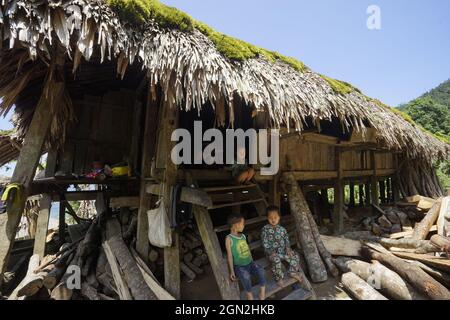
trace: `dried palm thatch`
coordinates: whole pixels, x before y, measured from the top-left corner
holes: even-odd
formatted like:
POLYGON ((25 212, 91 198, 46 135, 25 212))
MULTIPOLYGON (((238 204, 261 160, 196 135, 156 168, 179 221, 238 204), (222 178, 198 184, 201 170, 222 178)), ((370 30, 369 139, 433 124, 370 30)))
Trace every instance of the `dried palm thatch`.
MULTIPOLYGON (((18 157, 21 147, 21 143, 14 138, 12 129, 9 131, 0 131, 0 166, 7 164, 18 157)), ((0 176, 0 185, 2 185, 3 178, 2 180, 0 176)))
MULTIPOLYGON (((173 22, 168 22, 167 13, 174 9, 165 7, 155 0, 108 0, 110 5, 100 0, 3 0, 0 10, 0 23, 4 48, 0 56, 0 96, 4 96, 0 106, 4 113, 15 103, 20 113, 18 128, 25 131, 33 108, 33 96, 38 95, 41 83, 34 83, 45 74, 55 43, 64 47, 73 63, 73 71, 77 70, 82 60, 90 61, 95 51, 99 51, 100 61, 111 60, 117 64, 117 74, 123 77, 128 67, 137 60, 146 71, 152 87, 159 86, 163 89, 164 99, 169 106, 185 109, 200 109, 209 100, 217 110, 219 123, 225 105, 233 115, 233 98, 237 93, 250 107, 269 111, 274 127, 284 125, 301 131, 307 117, 312 117, 315 121, 339 118, 344 129, 364 130, 369 126, 377 129, 379 142, 393 150, 402 150, 410 159, 422 159, 429 163, 437 159, 447 158, 450 152, 450 146, 437 139, 380 102, 367 97, 349 85, 323 76, 312 71, 299 62, 220 34, 175 10, 173 22), (125 3, 121 16, 113 10, 121 2, 125 3)), ((71 114, 70 99, 66 93, 66 100, 52 128, 52 135, 60 133, 71 114)))

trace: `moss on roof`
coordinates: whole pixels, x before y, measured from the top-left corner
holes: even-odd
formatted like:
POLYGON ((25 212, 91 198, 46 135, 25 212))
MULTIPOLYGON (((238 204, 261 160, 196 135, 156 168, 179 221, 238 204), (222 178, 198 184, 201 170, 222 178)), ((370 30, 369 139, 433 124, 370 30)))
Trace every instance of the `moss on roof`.
POLYGON ((376 99, 375 99, 365 96, 367 99, 391 112, 392 112, 401 117, 406 121, 412 125, 418 128, 423 132, 447 144, 450 144, 450 140, 447 136, 438 134, 435 134, 429 131, 413 120, 409 115, 402 111, 396 108, 392 107, 391 107, 376 99))
POLYGON ((296 70, 303 73, 307 68, 303 63, 291 57, 287 57, 275 52, 266 50, 243 41, 218 32, 205 24, 198 22, 187 14, 175 8, 163 4, 158 0, 106 0, 108 4, 118 15, 120 19, 132 24, 141 24, 153 18, 160 26, 168 28, 175 28, 179 30, 188 32, 196 29, 208 37, 215 45, 218 51, 226 57, 232 60, 242 61, 260 56, 265 57, 268 61, 273 62, 279 60, 289 65, 296 70))
POLYGON ((341 94, 347 94, 354 91, 361 93, 361 91, 357 88, 350 84, 346 82, 335 79, 329 77, 324 75, 319 75, 325 80, 326 80, 331 87, 336 93, 341 94))

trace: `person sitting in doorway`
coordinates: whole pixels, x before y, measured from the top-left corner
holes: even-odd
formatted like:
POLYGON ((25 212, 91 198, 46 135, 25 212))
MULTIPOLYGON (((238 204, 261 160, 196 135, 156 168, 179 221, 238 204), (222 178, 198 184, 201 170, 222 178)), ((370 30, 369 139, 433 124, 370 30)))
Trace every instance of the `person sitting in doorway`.
POLYGON ((231 166, 231 172, 233 178, 237 184, 250 184, 255 174, 255 170, 249 166, 245 160, 246 156, 246 151, 245 147, 240 146, 242 147, 238 147, 236 163, 231 166))
POLYGON ((298 272, 300 271, 300 259, 298 254, 291 249, 288 233, 286 229, 279 224, 280 220, 280 212, 278 206, 269 206, 267 209, 267 216, 268 224, 262 228, 261 237, 264 250, 271 264, 271 270, 275 280, 281 288, 284 284, 283 280, 285 275, 283 268, 282 261, 286 261, 289 266, 288 273, 290 277, 297 279, 300 283, 302 280, 298 272))
POLYGON ((228 223, 230 226, 230 233, 226 238, 225 243, 227 254, 227 258, 231 281, 235 281, 239 279, 245 291, 248 300, 254 300, 252 289, 252 275, 258 277, 258 284, 260 285, 259 294, 259 300, 265 300, 265 288, 266 282, 264 269, 253 261, 252 255, 245 235, 242 233, 245 227, 245 220, 243 216, 239 214, 233 214, 228 217, 228 223))

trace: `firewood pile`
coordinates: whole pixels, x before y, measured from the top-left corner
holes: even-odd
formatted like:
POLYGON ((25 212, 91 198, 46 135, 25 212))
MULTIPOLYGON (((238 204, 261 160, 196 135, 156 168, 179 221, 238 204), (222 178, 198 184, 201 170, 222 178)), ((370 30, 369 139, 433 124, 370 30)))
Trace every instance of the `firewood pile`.
POLYGON ((194 225, 189 225, 185 228, 184 228, 180 236, 180 268, 182 273, 191 281, 195 279, 199 275, 204 274, 204 267, 209 264, 209 261, 199 233, 197 229, 194 225))
MULTIPOLYGON (((56 253, 47 255, 41 259, 36 254, 29 259, 27 274, 10 295, 8 300, 39 299, 68 300, 141 300, 174 299, 161 285, 151 269, 139 256, 134 249, 137 221, 136 214, 124 209, 118 214, 113 214, 106 212, 98 215, 89 222, 83 222, 84 226, 79 227, 79 237, 63 244, 56 253)), ((69 234, 73 237, 75 233, 69 230, 69 234)))
MULTIPOLYGON (((329 237, 325 243, 327 248, 334 257, 334 261, 342 273, 341 281, 344 288, 353 298, 360 300, 383 300, 387 299, 416 300, 441 299, 450 300, 450 244, 449 231, 450 197, 433 200, 429 209, 418 222, 412 225, 411 229, 393 234, 385 234, 376 241, 361 241, 329 237)), ((393 208, 384 210, 382 217, 392 223, 397 221, 393 214, 397 217, 400 223, 407 222, 406 217, 400 214, 401 210, 393 208)))

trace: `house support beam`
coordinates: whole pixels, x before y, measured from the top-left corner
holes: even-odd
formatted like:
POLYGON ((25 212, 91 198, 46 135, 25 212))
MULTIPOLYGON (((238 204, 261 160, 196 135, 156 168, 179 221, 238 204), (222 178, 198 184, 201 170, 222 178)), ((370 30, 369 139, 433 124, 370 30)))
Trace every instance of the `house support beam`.
POLYGON ((336 148, 335 154, 335 164, 337 171, 337 179, 335 180, 334 193, 333 223, 334 229, 334 234, 342 234, 344 227, 343 223, 344 211, 343 213, 344 207, 344 193, 343 170, 342 151, 340 148, 336 148))
MULTIPOLYGON (((8 201, 7 213, 0 215, 0 286, 3 279, 3 274, 6 270, 8 263, 10 251, 14 243, 16 233, 24 208, 43 148, 53 117, 53 112, 58 106, 57 104, 62 100, 64 93, 64 71, 62 66, 64 65, 64 52, 57 52, 49 67, 43 92, 36 107, 30 124, 24 140, 23 144, 13 175, 11 179, 11 183, 17 183, 21 185, 21 195, 17 201, 8 201)), ((14 193, 13 197, 19 196, 14 193)))
MULTIPOLYGON (((50 212, 51 208, 51 195, 45 193, 40 200, 40 205, 39 212, 37 220, 37 224, 35 238, 34 243, 33 254, 38 254, 40 259, 41 259, 45 256, 46 240, 49 223, 50 212)), ((53 175, 56 167, 56 161, 57 155, 56 150, 48 153, 46 166, 45 171, 45 176, 49 177, 53 175)))

